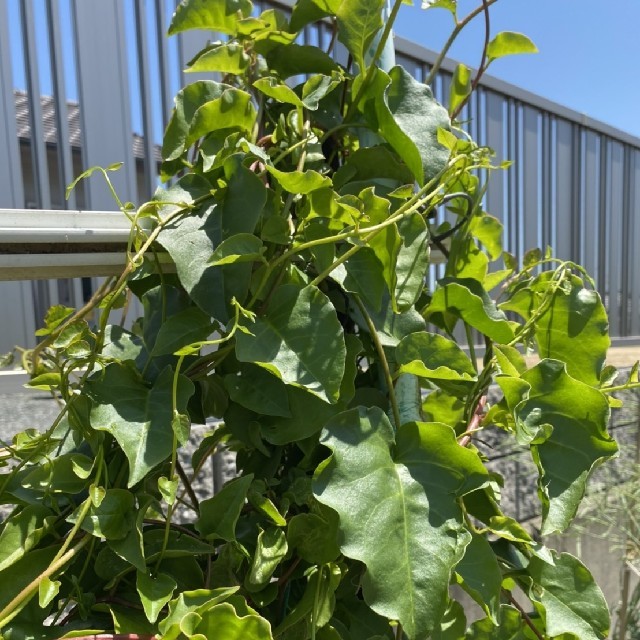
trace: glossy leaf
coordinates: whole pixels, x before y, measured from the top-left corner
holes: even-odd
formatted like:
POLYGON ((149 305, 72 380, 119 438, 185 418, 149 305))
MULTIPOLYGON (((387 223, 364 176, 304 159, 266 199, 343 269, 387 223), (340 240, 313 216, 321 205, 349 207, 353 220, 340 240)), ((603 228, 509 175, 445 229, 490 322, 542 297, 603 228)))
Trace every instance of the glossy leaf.
POLYGON ((247 134, 251 133, 257 114, 250 94, 240 90, 231 88, 225 90, 220 97, 207 102, 197 109, 191 122, 186 140, 186 147, 191 146, 196 140, 215 131, 232 129, 247 134))
POLYGON ((468 382, 475 380, 476 372, 472 362, 469 358, 456 343, 440 335, 426 332, 412 333, 402 340, 396 349, 396 360, 401 366, 400 372, 411 373, 434 381, 445 380, 468 382))
POLYGON ((37 544, 44 535, 54 516, 49 509, 41 505, 27 505, 17 513, 7 518, 3 523, 3 527, 0 536, 0 572, 20 559, 37 544))
POLYGON ((244 615, 237 613, 235 608, 229 603, 225 602, 214 606, 201 613, 201 620, 193 627, 193 634, 198 638, 224 638, 224 640, 273 640, 269 622, 255 613, 248 613, 244 615))
MULTIPOLYGON (((170 368, 165 368, 150 389, 143 381, 139 375, 126 366, 114 363, 107 366, 102 374, 94 376, 87 384, 87 392, 92 401, 91 422, 93 429, 110 432, 115 438, 129 461, 129 473, 128 486, 132 486, 140 481, 155 467, 171 455, 173 440, 173 431, 172 427, 173 409, 171 401, 174 375, 170 368)), ((189 379, 179 375, 177 389, 178 412, 184 413, 189 399, 195 388, 189 379)))
POLYGON ((201 502, 200 507, 200 515, 196 523, 196 529, 204 537, 211 540, 220 539, 227 541, 235 540, 235 528, 242 509, 245 503, 248 491, 254 476, 250 474, 238 478, 228 483, 213 497, 201 502))
POLYGON ((288 385, 287 390, 288 405, 290 410, 290 417, 265 417, 260 419, 260 424, 262 437, 269 442, 276 445, 281 445, 302 440, 319 433, 327 420, 338 412, 342 407, 342 402, 338 405, 328 403, 300 388, 288 385))
POLYGON ((192 60, 187 64, 186 72, 218 72, 226 74, 242 74, 248 66, 250 62, 250 58, 245 52, 241 44, 234 42, 216 43, 201 52, 192 60))
POLYGON ((285 172, 278 170, 271 166, 267 166, 267 170, 286 191, 295 194, 307 194, 319 189, 331 186, 331 179, 313 170, 285 172))
POLYGON ((190 127, 196 112, 201 106, 210 101, 219 98, 229 86, 209 80, 202 80, 191 84, 179 91, 175 98, 175 108, 173 112, 163 139, 162 156, 164 160, 173 160, 180 157, 186 147, 186 142, 190 127))
POLYGON ((275 77, 270 76, 260 78, 253 83, 253 87, 261 92, 265 95, 281 103, 291 104, 298 107, 304 107, 304 103, 296 93, 286 84, 278 81, 275 77))
POLYGON ((295 549, 302 559, 312 564, 322 565, 335 560, 341 552, 338 542, 338 521, 334 514, 327 509, 327 519, 312 513, 301 513, 293 516, 289 522, 287 530, 287 539, 290 547, 295 549))
POLYGON ((496 556, 486 538, 473 532, 471 542, 466 548, 464 556, 455 569, 462 587, 485 611, 496 624, 500 604, 502 575, 496 556))
POLYGON ((146 617, 150 622, 155 623, 164 606, 171 600, 174 591, 177 585, 173 578, 163 573, 158 574, 154 577, 142 572, 138 571, 136 579, 136 588, 142 603, 146 617))
MULTIPOLYGON (((119 540, 124 538, 132 528, 133 524, 132 514, 134 505, 134 499, 131 493, 123 489, 107 489, 98 507, 92 504, 87 515, 82 521, 81 528, 91 534, 99 538, 104 538, 108 540, 119 540)), ((79 516, 81 507, 79 507, 67 518, 67 522, 76 523, 79 516)))
POLYGON ((278 288, 273 295, 267 311, 250 328, 252 334, 238 333, 236 344, 236 355, 241 362, 252 362, 274 371, 286 383, 300 386, 330 402, 336 402, 345 368, 346 350, 342 328, 337 318, 335 310, 327 298, 317 288, 309 286, 301 289, 294 285, 285 285, 278 288))
POLYGON ((362 73, 365 68, 365 55, 374 38, 383 25, 382 18, 382 11, 384 4, 384 0, 343 0, 339 5, 336 11, 338 30, 338 38, 353 56, 362 73))
MULTIPOLYGON (((266 54, 266 59, 270 69, 277 71, 279 77, 283 79, 299 75, 317 73, 329 76, 339 68, 336 62, 322 50, 314 46, 297 44, 289 44, 276 47, 266 54)), ((291 25, 294 30, 294 23, 297 9, 301 3, 297 2, 291 20, 291 25)))
POLYGON ((342 413, 328 422, 320 441, 332 451, 332 457, 318 468, 314 482, 314 492, 318 500, 336 510, 340 516, 341 548, 346 556, 362 561, 368 567, 362 582, 364 599, 373 610, 391 619, 400 620, 409 638, 426 638, 439 622, 446 608, 449 579, 453 568, 461 558, 471 537, 465 528, 463 516, 456 498, 483 485, 489 476, 477 455, 459 446, 450 427, 436 423, 409 423, 398 429, 395 446, 393 428, 382 410, 361 408, 342 413))
POLYGON ((538 50, 534 43, 526 36, 520 33, 505 31, 497 34, 489 43, 487 47, 487 56, 490 61, 503 57, 511 55, 537 53, 538 50))
POLYGON ((551 425, 550 433, 544 441, 532 446, 532 454, 540 472, 539 491, 543 508, 543 534, 564 530, 573 518, 584 493, 588 476, 597 465, 617 454, 618 447, 606 430, 609 417, 609 407, 605 396, 597 390, 569 376, 563 362, 545 359, 521 377, 532 387, 524 400, 517 405, 515 412, 517 429, 535 433, 540 426, 551 425))
POLYGON ((249 0, 225 0, 213 2, 206 0, 182 0, 176 9, 169 28, 169 35, 192 29, 201 29, 220 32, 235 35, 237 31, 237 22, 251 14, 252 4, 249 0))
POLYGON ((462 318, 468 324, 498 343, 509 343, 514 337, 514 332, 505 315, 497 308, 495 304, 477 281, 469 279, 444 279, 434 293, 430 304, 427 310, 427 317, 441 313, 448 331, 452 331, 458 318, 462 318))
POLYGON ((611 343, 608 334, 608 320, 606 311, 598 293, 583 286, 576 277, 572 281, 570 291, 566 292, 560 288, 555 291, 548 309, 536 323, 535 334, 540 357, 557 359, 566 362, 567 372, 573 377, 593 386, 599 386, 601 372, 603 368, 607 351, 611 343))
POLYGON ((167 250, 175 263, 180 281, 195 303, 204 311, 225 324, 233 314, 229 301, 234 298, 241 303, 247 295, 251 274, 251 263, 230 264, 216 267, 206 264, 222 241, 236 234, 253 232, 266 201, 266 190, 260 179, 246 168, 240 167, 230 178, 223 204, 200 209, 188 216, 168 224, 159 235, 158 240, 167 250), (225 293, 215 296, 210 294, 214 289, 225 293), (236 215, 238 208, 245 212, 242 216, 236 215))
POLYGON ((422 216, 417 214, 397 222, 397 226, 401 241, 397 256, 395 268, 396 277, 394 294, 396 301, 397 310, 404 311, 412 307, 422 292, 429 265, 429 232, 422 216))
POLYGON ((213 326, 210 317, 197 307, 190 307, 166 319, 159 331, 152 352, 152 356, 169 355, 190 344, 206 340, 212 332, 213 326))
POLYGON ((489 617, 480 620, 473 623, 468 630, 465 636, 465 640, 526 640, 532 636, 525 634, 525 624, 519 611, 514 607, 507 605, 501 605, 500 610, 499 623, 497 624, 489 617))
POLYGON ((582 640, 599 640, 608 635, 610 624, 608 607, 603 595, 587 568, 576 558, 567 553, 557 554, 553 553, 553 565, 535 557, 531 559, 527 571, 533 582, 530 594, 532 599, 541 603, 544 607, 546 622, 546 631, 551 638, 566 634, 570 634, 582 640))
POLYGON ((456 67, 453 76, 449 91, 449 113, 453 113, 457 109, 459 105, 465 101, 469 94, 471 89, 471 74, 470 70, 465 64, 459 63, 456 67))
POLYGON ((449 150, 438 142, 438 128, 449 129, 450 123, 447 112, 434 98, 430 88, 414 79, 403 67, 396 66, 388 74, 378 69, 366 91, 365 113, 370 121, 374 119, 381 134, 404 161, 420 185, 434 177, 445 165, 449 156, 449 150))
POLYGON ((230 374, 224 377, 225 387, 233 401, 252 411, 262 415, 287 417, 291 416, 286 386, 279 378, 261 367, 250 365, 244 365, 237 374, 230 374))
POLYGON ((257 545, 251 566, 245 581, 245 586, 250 592, 259 591, 268 584, 277 567, 287 554, 288 548, 285 532, 281 528, 275 527, 270 527, 258 533, 257 540, 257 545))
POLYGON ((212 266, 244 262, 253 262, 259 260, 264 260, 262 256, 263 248, 262 242, 255 235, 246 233, 240 233, 232 236, 221 243, 214 252, 209 261, 212 266))

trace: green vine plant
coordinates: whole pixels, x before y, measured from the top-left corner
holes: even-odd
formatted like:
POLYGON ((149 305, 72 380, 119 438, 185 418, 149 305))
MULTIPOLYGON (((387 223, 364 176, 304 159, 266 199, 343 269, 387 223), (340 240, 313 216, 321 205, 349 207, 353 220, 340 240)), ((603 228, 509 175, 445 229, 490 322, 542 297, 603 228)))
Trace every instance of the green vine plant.
POLYGON ((0 452, 0 501, 10 509, 0 531, 0 632, 5 640, 59 638, 95 632, 135 633, 166 638, 240 640, 604 639, 611 623, 603 595, 578 558, 550 550, 501 509, 501 488, 512 480, 490 471, 476 444, 489 427, 527 447, 537 468, 542 535, 565 531, 577 512, 590 472, 618 451, 607 430, 615 372, 604 364, 609 341, 604 304, 581 266, 533 250, 520 261, 502 250, 502 224, 482 208, 487 181, 493 169, 493 152, 470 139, 458 118, 485 68, 502 56, 536 51, 521 33, 490 34, 489 0, 462 18, 454 0, 426 1, 424 9, 450 11, 454 32, 427 78, 432 81, 453 39, 476 17, 486 23, 486 40, 477 76, 461 65, 455 73, 447 108, 401 67, 388 64, 392 24, 403 0, 396 0, 383 20, 384 0, 297 0, 289 15, 273 8, 254 15, 250 0, 182 0, 171 22, 170 34, 201 28, 226 35, 197 54, 186 70, 211 75, 180 90, 162 145, 162 188, 142 207, 119 203, 133 223, 125 268, 119 277, 108 278, 81 310, 54 306, 46 316, 39 346, 23 355, 35 388, 52 390, 62 407, 52 426, 20 433, 0 452), (192 467, 197 471, 220 449, 235 451, 238 475, 212 497, 199 501, 176 453, 188 440, 192 423, 215 424, 194 450, 192 467), (321 20, 334 30, 328 50, 298 42, 303 29, 321 20), (427 286, 435 256, 447 264, 435 287, 427 286), (128 318, 133 297, 142 301, 143 317, 128 318), (332 55, 338 41, 350 56, 340 65, 332 55), (462 590, 478 605, 474 611, 457 600, 462 590), (486 399, 491 385, 502 393, 496 403, 486 399), (530 350, 539 356, 533 365, 524 357, 530 350), (177 521, 178 505, 191 515, 177 521), (443 207, 449 222, 436 222, 443 207))

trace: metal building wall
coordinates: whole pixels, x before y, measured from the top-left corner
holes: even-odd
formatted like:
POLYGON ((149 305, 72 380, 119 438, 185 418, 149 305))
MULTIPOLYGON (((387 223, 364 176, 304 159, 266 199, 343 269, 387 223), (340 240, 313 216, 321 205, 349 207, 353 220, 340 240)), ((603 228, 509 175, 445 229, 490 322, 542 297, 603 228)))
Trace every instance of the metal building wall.
MULTIPOLYGON (((31 205, 44 210, 53 204, 72 209, 82 206, 94 210, 116 209, 105 183, 95 175, 66 203, 52 202, 52 196, 72 180, 81 168, 124 161, 123 169, 110 175, 122 201, 140 202, 149 197, 157 184, 157 150, 177 89, 198 77, 181 71, 185 63, 215 34, 192 32, 168 39, 164 36, 177 0, 0 0, 0 167, 0 207, 24 209, 26 185, 36 196, 31 205), (23 66, 29 107, 30 145, 18 142, 12 70, 23 66), (46 84, 52 93, 57 144, 47 144, 41 99, 46 84), (78 100, 81 134, 78 148, 70 143, 68 102, 78 100)), ((521 256, 528 247, 552 245, 557 255, 586 265, 608 303, 613 337, 640 336, 640 274, 634 264, 634 249, 640 242, 640 139, 634 137, 496 79, 486 77, 462 117, 471 119, 471 135, 496 150, 497 160, 512 159, 515 164, 509 172, 495 171, 486 198, 486 209, 505 223, 505 249, 521 256)), ((0 353, 16 344, 27 344, 49 303, 79 304, 84 297, 80 281, 21 282, 0 284, 0 353)), ((419 79, 425 79, 436 54, 397 37, 397 59, 419 79)), ((455 62, 447 60, 433 83, 434 94, 445 103, 455 62)), ((325 25, 306 29, 305 42, 326 44, 331 37, 325 25)))

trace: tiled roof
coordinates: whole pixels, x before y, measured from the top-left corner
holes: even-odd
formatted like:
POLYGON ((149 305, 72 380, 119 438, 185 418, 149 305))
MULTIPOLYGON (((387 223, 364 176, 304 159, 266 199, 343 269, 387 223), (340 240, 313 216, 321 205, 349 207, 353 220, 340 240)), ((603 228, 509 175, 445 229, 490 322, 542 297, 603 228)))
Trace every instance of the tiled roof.
MULTIPOLYGON (((29 113, 29 98, 27 92, 19 90, 14 90, 17 133, 19 138, 27 140, 31 139, 31 131, 29 113)), ((45 143, 57 144, 57 132, 55 108, 55 102, 52 96, 41 96, 40 100, 42 113, 45 143)), ((82 139, 80 119, 80 109, 78 103, 70 101, 67 104, 67 123, 71 147, 80 148, 82 139)), ((144 158, 144 138, 138 134, 133 133, 132 150, 135 158, 144 158)), ((156 161, 161 162, 160 148, 155 144, 156 156, 156 161)))

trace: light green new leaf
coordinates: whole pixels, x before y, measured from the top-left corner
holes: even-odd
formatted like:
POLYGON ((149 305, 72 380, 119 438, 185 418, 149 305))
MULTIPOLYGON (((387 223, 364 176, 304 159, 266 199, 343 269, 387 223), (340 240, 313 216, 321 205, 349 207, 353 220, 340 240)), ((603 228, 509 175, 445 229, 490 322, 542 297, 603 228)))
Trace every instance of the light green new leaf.
POLYGON ((497 34, 489 43, 487 47, 487 56, 490 61, 503 57, 511 55, 537 53, 538 50, 534 43, 526 36, 520 33, 504 31, 497 34))
POLYGON ((567 553, 558 554, 552 552, 554 561, 553 565, 533 556, 526 570, 533 582, 529 595, 533 600, 541 603, 544 607, 546 620, 546 632, 550 638, 569 634, 581 640, 599 640, 608 635, 610 624, 608 607, 603 595, 587 568, 575 557, 567 553))
POLYGON ((268 584, 274 572, 287 553, 288 547, 285 531, 281 528, 277 527, 269 527, 258 534, 256 548, 249 572, 246 577, 245 582, 245 586, 249 592, 258 592, 268 584))
POLYGON ((225 240, 218 246, 209 260, 209 264, 213 266, 218 266, 227 264, 246 262, 253 262, 262 259, 263 247, 262 241, 253 234, 239 233, 225 240))
POLYGON ((170 35, 193 29, 200 29, 220 32, 232 35, 237 34, 237 22, 251 14, 252 4, 250 0, 217 0, 213 3, 209 0, 182 0, 176 9, 171 21, 168 31, 170 35))
POLYGON ((152 356, 157 356, 171 354, 190 344, 206 340, 212 331, 213 327, 210 316, 197 307, 190 307, 166 319, 160 328, 152 352, 152 356))
POLYGON ((185 145, 187 149, 198 139, 213 132, 221 130, 235 130, 250 135, 257 115, 250 93, 233 88, 225 90, 220 97, 207 102, 197 109, 190 126, 185 145))
POLYGON ((332 183, 330 178, 319 173, 313 170, 284 172, 267 165, 267 169, 284 190, 294 194, 308 194, 315 190, 327 187, 331 187, 332 183))
POLYGON ((298 95, 287 85, 272 76, 269 76, 258 79, 253 83, 253 87, 269 97, 279 102, 290 104, 299 107, 304 107, 305 105, 298 95))
POLYGON ((246 54, 242 45, 236 42, 222 43, 218 42, 198 53, 196 57, 187 64, 186 72, 218 72, 226 74, 234 74, 241 75, 248 66, 251 58, 246 54))
MULTIPOLYGON (((148 387, 137 372, 122 364, 111 363, 100 374, 96 374, 86 382, 87 392, 93 403, 90 416, 92 427, 112 434, 124 452, 129 463, 128 487, 132 486, 144 478, 151 470, 170 456, 173 444, 172 421, 173 417, 172 396, 174 374, 170 367, 163 370, 156 380, 152 388, 148 387)), ((177 410, 181 413, 186 413, 187 402, 194 392, 193 382, 180 374, 177 386, 177 410)))
POLYGON ((538 429, 551 432, 543 443, 531 445, 531 451, 540 473, 538 491, 543 507, 542 534, 548 534, 565 529, 573 518, 585 491, 587 479, 594 467, 617 454, 618 447, 606 430, 610 411, 606 397, 599 391, 569 376, 562 361, 544 360, 523 375, 522 379, 531 386, 528 396, 515 408, 516 429, 534 432, 538 429))
POLYGON ((395 268, 396 279, 395 288, 395 297, 397 310, 404 311, 411 308, 422 292, 429 267, 429 233, 426 223, 421 215, 417 213, 412 216, 403 219, 396 224, 402 242, 398 251, 395 268))
POLYGON ((396 349, 396 362, 401 365, 400 372, 409 373, 435 381, 450 381, 471 382, 476 379, 477 375, 473 364, 469 358, 455 342, 441 335, 425 332, 411 333, 401 341, 396 349))
POLYGON ((38 543, 47 530, 47 525, 51 523, 55 517, 49 509, 41 505, 27 505, 21 511, 5 520, 0 537, 0 572, 16 562, 38 543))
POLYGON ((398 429, 394 444, 394 431, 386 415, 378 408, 367 409, 361 407, 340 414, 328 422, 321 436, 321 443, 331 449, 333 455, 317 469, 313 487, 318 500, 338 512, 342 536, 341 549, 346 556, 362 561, 368 568, 362 579, 363 598, 374 611, 391 619, 399 620, 409 638, 423 640, 439 623, 447 607, 449 580, 454 566, 459 562, 470 539, 458 498, 484 485, 489 476, 476 453, 459 446, 452 428, 438 423, 407 423, 398 429))
POLYGON ((269 622, 251 610, 247 610, 246 616, 241 614, 245 611, 237 611, 232 604, 225 602, 207 609, 200 614, 201 620, 193 627, 193 635, 199 638, 218 638, 226 640, 273 640, 269 622))
POLYGON ((200 503, 200 514, 195 526, 197 531, 204 537, 211 540, 215 539, 229 541, 235 540, 235 530, 236 524, 246 500, 248 490, 253 480, 253 473, 233 480, 227 484, 214 496, 200 503))
POLYGON ((385 0, 343 0, 337 9, 338 38, 352 55, 362 74, 365 68, 365 55, 375 36, 382 27, 382 10, 385 4, 385 0))
POLYGON ((505 315, 496 306, 487 293, 477 281, 472 279, 460 279, 446 278, 441 281, 440 285, 435 291, 431 302, 426 311, 426 318, 436 314, 442 314, 443 322, 448 331, 452 332, 458 318, 462 318, 468 324, 498 343, 510 343, 514 337, 514 332, 505 315))
POLYGON ((174 579, 166 574, 160 573, 153 577, 145 573, 138 571, 136 578, 136 588, 141 600, 148 621, 155 623, 162 609, 170 600, 177 585, 174 579))
POLYGON ((208 80, 202 80, 191 84, 178 92, 174 100, 175 108, 172 114, 163 139, 162 152, 163 159, 168 161, 176 159, 185 151, 187 136, 196 111, 203 105, 220 97, 231 86, 208 80))
POLYGON ((308 391, 332 403, 337 402, 345 367, 346 351, 343 330, 333 306, 329 300, 317 287, 309 286, 301 289, 295 285, 283 285, 276 290, 264 315, 257 318, 250 328, 252 334, 238 333, 236 341, 236 356, 242 362, 254 362, 278 374, 285 383, 303 387, 308 391))
POLYGON ((450 114, 454 112, 460 104, 464 102, 470 93, 471 87, 471 75, 470 70, 465 64, 459 63, 454 72, 449 92, 449 106, 448 110, 450 114))
POLYGON ((180 625, 181 621, 189 614, 193 612, 199 614, 227 599, 238 591, 238 586, 213 589, 202 589, 180 592, 178 596, 169 603, 169 611, 166 617, 161 620, 158 625, 158 629, 164 638, 177 638, 181 632, 180 625))
POLYGON ((598 293, 584 287, 578 278, 573 278, 569 294, 560 288, 555 291, 548 309, 535 325, 535 336, 540 357, 565 361, 569 375, 592 386, 600 386, 600 376, 611 341, 608 334, 608 320, 606 311, 598 293))
POLYGON ((496 218, 486 214, 472 217, 469 226, 469 232, 482 243, 488 254, 491 260, 496 260, 502 255, 503 247, 503 224, 496 218))

